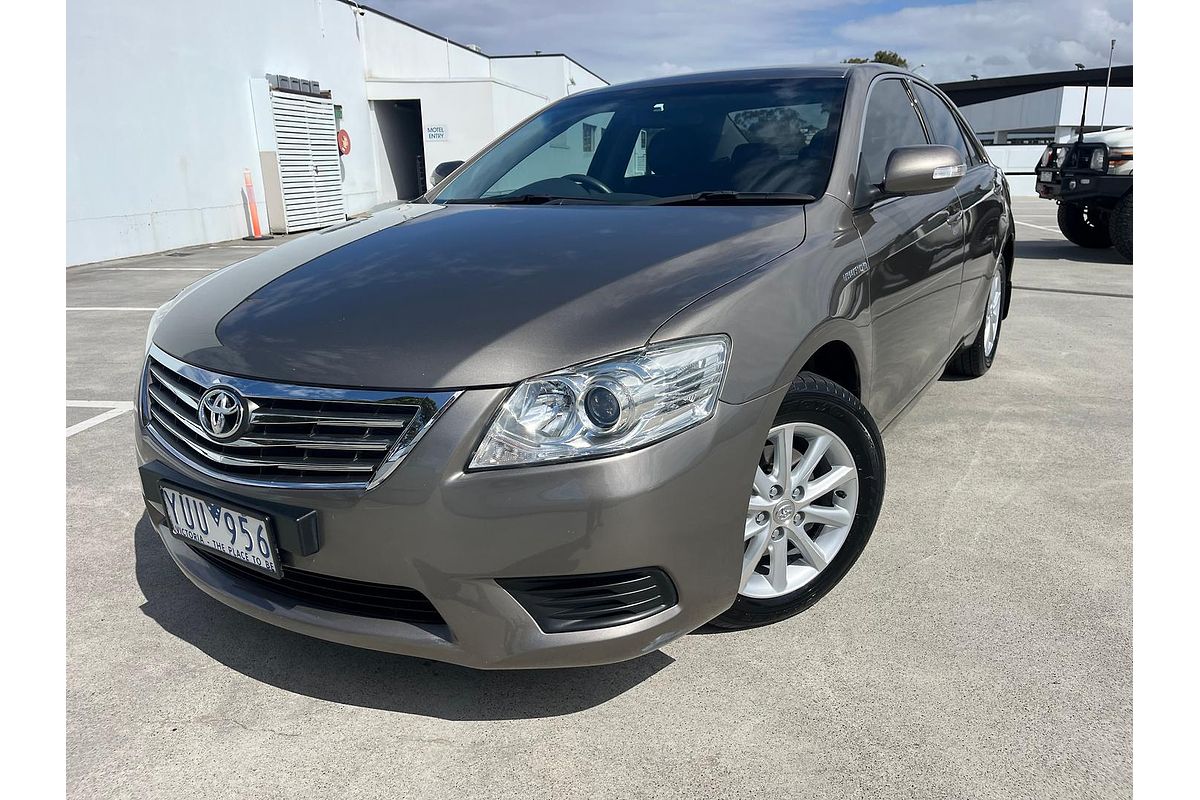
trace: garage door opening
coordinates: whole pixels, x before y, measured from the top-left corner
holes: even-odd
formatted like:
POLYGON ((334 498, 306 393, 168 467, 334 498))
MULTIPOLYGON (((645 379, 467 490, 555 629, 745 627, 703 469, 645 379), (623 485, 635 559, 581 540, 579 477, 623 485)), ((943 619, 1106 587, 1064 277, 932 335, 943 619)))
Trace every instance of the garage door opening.
POLYGON ((419 100, 388 100, 373 102, 385 157, 398 200, 409 200, 426 193, 425 160, 423 145, 421 105, 419 100))

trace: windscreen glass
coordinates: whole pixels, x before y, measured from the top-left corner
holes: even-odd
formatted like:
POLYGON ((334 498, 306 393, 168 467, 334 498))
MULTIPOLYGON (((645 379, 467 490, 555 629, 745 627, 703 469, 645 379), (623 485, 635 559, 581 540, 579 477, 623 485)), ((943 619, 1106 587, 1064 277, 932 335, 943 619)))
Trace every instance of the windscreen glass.
POLYGON ((631 203, 702 192, 790 193, 820 196, 827 185, 838 134, 846 85, 844 79, 800 78, 796 79, 747 80, 645 87, 586 94, 557 103, 531 119, 462 171, 433 198, 434 202, 478 202, 534 195, 560 197, 584 202, 631 203))

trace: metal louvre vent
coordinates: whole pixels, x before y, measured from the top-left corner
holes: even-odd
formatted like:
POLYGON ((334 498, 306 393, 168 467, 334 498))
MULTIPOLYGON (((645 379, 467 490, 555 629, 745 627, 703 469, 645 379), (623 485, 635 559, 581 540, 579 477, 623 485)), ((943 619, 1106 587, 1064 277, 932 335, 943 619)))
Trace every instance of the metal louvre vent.
POLYGON ((554 633, 598 629, 634 622, 670 608, 677 604, 677 594, 673 582, 661 569, 649 568, 626 571, 569 576, 497 579, 498 583, 522 605, 545 633, 554 633))
POLYGON ((405 393, 287 385, 221 375, 184 363, 153 346, 145 368, 142 402, 142 417, 150 433, 174 455, 203 473, 236 483, 287 488, 367 489, 377 484, 400 463, 432 422, 456 396, 455 392, 405 393), (201 397, 214 386, 227 387, 244 397, 248 419, 241 433, 224 441, 213 437, 201 424, 201 397))
POLYGON ((324 227, 345 219, 341 180, 341 164, 337 141, 337 128, 332 100, 278 91, 271 91, 271 106, 274 123, 279 175, 283 201, 286 233, 324 227))

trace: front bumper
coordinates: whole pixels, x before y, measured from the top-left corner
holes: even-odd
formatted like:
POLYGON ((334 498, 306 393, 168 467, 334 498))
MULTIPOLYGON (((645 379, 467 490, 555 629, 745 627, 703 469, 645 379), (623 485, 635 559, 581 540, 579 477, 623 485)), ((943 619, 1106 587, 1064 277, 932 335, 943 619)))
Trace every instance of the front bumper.
POLYGON ((1035 183, 1035 190, 1040 198, 1107 208, 1113 207, 1132 185, 1132 176, 1127 174, 1114 174, 1071 172, 1041 169, 1038 173, 1038 179, 1035 183), (1044 172, 1051 172, 1051 180, 1045 182, 1040 178, 1044 172))
POLYGON ((733 604, 738 587, 749 477, 784 390, 741 405, 719 403, 713 418, 667 440, 635 452, 591 461, 467 473, 462 471, 506 389, 465 391, 430 429, 397 471, 371 491, 265 489, 219 480, 196 471, 161 448, 138 424, 137 447, 141 463, 162 462, 198 488, 237 498, 252 509, 256 501, 317 510, 320 548, 305 556, 281 543, 284 567, 372 583, 413 588, 427 597, 446 624, 420 625, 319 609, 218 568, 168 532, 160 496, 146 490, 147 511, 171 556, 190 580, 217 600, 261 620, 305 634, 350 645, 484 668, 580 666, 620 661, 648 653, 707 622, 733 604), (607 628, 547 633, 497 579, 590 574, 660 567, 674 584, 678 603, 652 616, 607 628))

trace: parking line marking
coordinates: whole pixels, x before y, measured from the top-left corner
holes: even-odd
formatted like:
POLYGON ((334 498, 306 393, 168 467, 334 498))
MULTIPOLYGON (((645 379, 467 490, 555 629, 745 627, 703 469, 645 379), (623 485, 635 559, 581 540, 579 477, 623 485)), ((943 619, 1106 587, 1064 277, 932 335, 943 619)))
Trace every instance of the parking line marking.
POLYGON ((157 311, 159 307, 67 307, 65 310, 69 312, 74 311, 90 311, 113 312, 122 312, 126 311, 137 312, 150 312, 157 311))
POLYGON ((1051 228, 1027 222, 1020 220, 1015 220, 1016 223, 1022 225, 1053 233, 1061 233, 1058 230, 1051 228))
POLYGON ((133 404, 129 401, 67 401, 67 408, 133 408, 133 404))
POLYGON ((95 271, 214 271, 221 268, 217 267, 208 268, 150 267, 110 267, 106 268, 101 268, 95 271))
POLYGON ((1012 285, 1012 289, 1021 290, 1079 295, 1117 298, 1132 299, 1133 294, 1126 294, 1077 290, 1012 285))
POLYGON ((67 401, 67 407, 101 408, 108 408, 108 410, 66 428, 66 438, 120 416, 133 410, 133 402, 125 401, 67 401))
POLYGON ((272 249, 279 245, 212 245, 207 249, 272 249))

